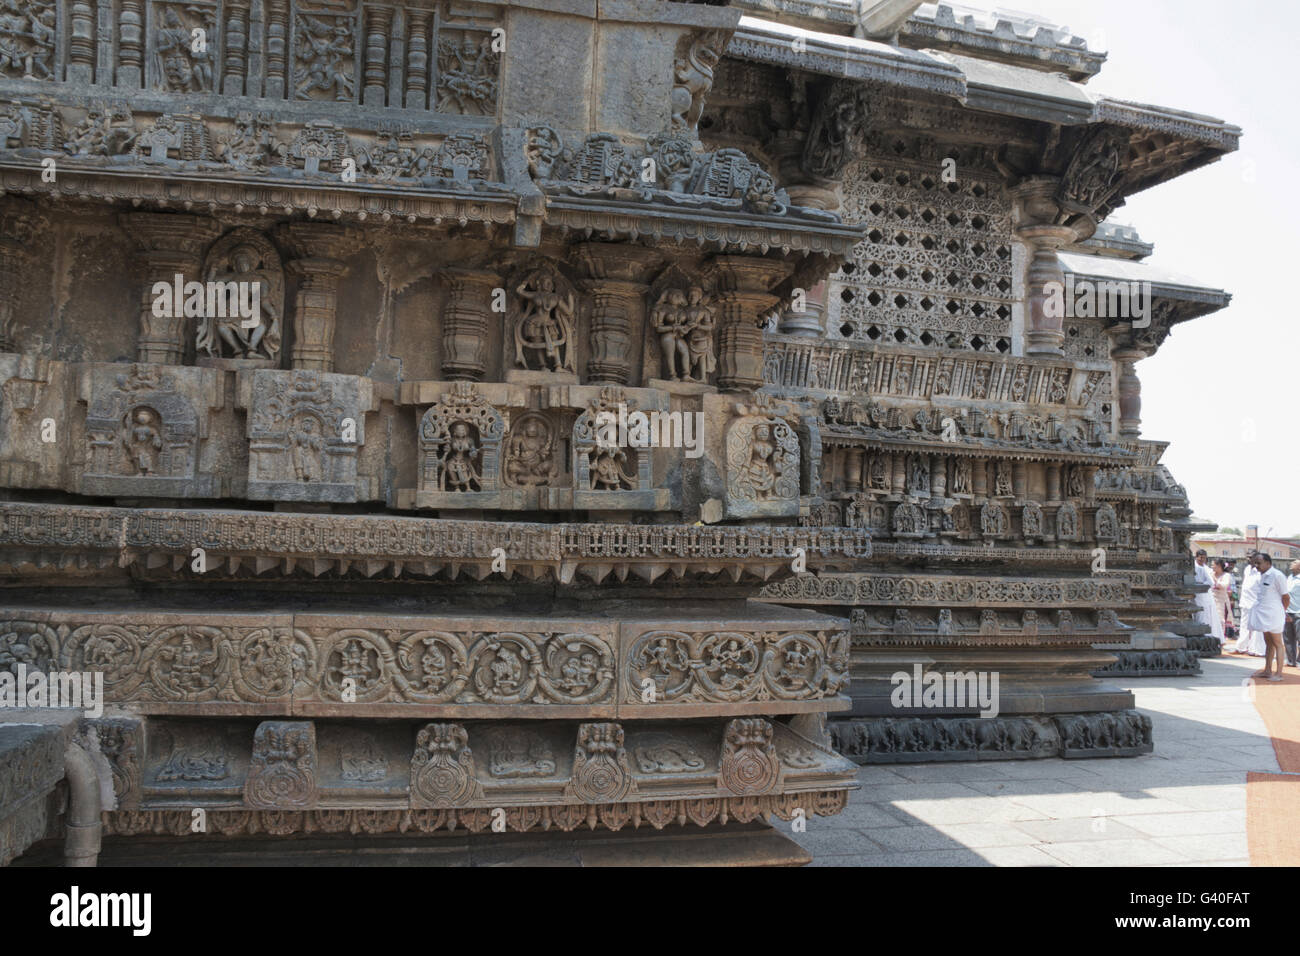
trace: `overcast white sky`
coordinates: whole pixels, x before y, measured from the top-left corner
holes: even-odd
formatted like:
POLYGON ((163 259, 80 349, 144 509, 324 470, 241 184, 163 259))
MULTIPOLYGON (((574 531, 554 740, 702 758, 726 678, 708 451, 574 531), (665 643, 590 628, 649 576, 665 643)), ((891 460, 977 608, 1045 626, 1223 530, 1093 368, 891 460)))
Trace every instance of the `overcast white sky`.
POLYGON ((1187 489, 1196 514, 1223 525, 1259 524, 1261 533, 1300 535, 1300 329, 1295 298, 1287 291, 1300 269, 1300 162, 1300 90, 1294 72, 1300 33, 1295 0, 1024 0, 1006 5, 966 0, 969 6, 1025 10, 1073 30, 1110 56, 1089 88, 1106 94, 1220 117, 1243 128, 1241 149, 1216 163, 1131 198, 1113 219, 1135 226, 1157 249, 1150 261, 1233 293, 1229 309, 1177 327, 1158 353, 1137 366, 1143 386, 1143 437, 1173 442, 1163 460, 1187 489))

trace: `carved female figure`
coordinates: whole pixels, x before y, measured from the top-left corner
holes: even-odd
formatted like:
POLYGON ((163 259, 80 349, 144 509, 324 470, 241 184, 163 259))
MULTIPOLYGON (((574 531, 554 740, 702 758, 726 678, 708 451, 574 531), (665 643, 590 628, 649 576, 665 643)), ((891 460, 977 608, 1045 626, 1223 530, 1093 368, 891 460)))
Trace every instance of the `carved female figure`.
POLYGON ((455 422, 452 427, 450 435, 444 450, 441 474, 443 490, 464 492, 481 490, 481 476, 474 463, 478 453, 478 445, 468 425, 463 422, 455 422))
POLYGON ((570 346, 576 305, 572 294, 562 295, 557 291, 554 277, 545 273, 535 274, 519 285, 517 291, 527 304, 523 315, 516 327, 516 362, 522 368, 533 368, 530 359, 542 370, 557 371, 572 370, 572 358, 570 346))
POLYGON ((776 447, 771 438, 771 429, 769 425, 761 424, 754 428, 749 462, 741 479, 753 490, 755 498, 764 498, 771 497, 777 478, 778 473, 773 463, 773 457, 776 447))
POLYGON ((690 370, 690 354, 685 338, 687 326, 687 298, 679 289, 669 289, 663 293, 652 314, 652 321, 655 332, 659 335, 663 360, 662 374, 668 380, 679 380, 688 377, 690 370))
POLYGON ((689 373, 684 377, 698 381, 707 381, 709 374, 713 372, 716 366, 713 350, 713 333, 716 326, 714 311, 705 303, 703 289, 694 285, 689 292, 689 298, 685 311, 685 323, 690 362, 689 373))
POLYGON ((163 444, 157 413, 150 409, 141 407, 136 409, 131 413, 124 440, 132 466, 139 475, 155 475, 158 470, 160 454, 163 444))
POLYGON ((290 431, 289 440, 292 462, 296 480, 300 482, 309 482, 317 480, 321 477, 321 458, 324 448, 323 438, 318 429, 318 422, 314 417, 307 415, 300 418, 296 427, 290 431))

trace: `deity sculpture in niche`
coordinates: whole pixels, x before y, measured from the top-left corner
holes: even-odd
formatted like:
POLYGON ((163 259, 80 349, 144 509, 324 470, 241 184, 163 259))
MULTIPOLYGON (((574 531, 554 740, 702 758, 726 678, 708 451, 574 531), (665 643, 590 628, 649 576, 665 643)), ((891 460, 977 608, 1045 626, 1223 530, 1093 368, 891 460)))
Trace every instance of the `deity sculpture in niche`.
POLYGON ((514 362, 516 367, 531 370, 562 372, 575 370, 574 339, 576 316, 576 304, 574 292, 567 280, 551 267, 542 266, 534 269, 516 286, 516 293, 523 304, 513 322, 513 333, 515 348, 514 362))
POLYGON ((1079 519, 1078 512, 1074 505, 1067 502, 1057 511, 1057 537, 1062 540, 1076 540, 1079 536, 1079 519))
POLYGON ((997 461, 995 468, 995 480, 994 497, 1012 497, 1014 493, 1013 487, 1011 463, 1007 461, 997 461))
POLYGON ((450 393, 444 394, 422 417, 419 435, 420 461, 419 491, 461 494, 479 492, 497 492, 500 450, 505 428, 502 414, 482 396, 471 382, 457 382, 450 393))
POLYGON ((324 436, 325 431, 317 416, 310 414, 300 414, 293 422, 289 432, 289 441, 292 467, 296 480, 302 482, 319 481, 323 475, 322 458, 325 446, 324 436))
POLYGON ((503 468, 506 483, 511 487, 524 488, 549 486, 559 474, 555 456, 556 439, 553 427, 545 417, 535 412, 529 412, 520 417, 512 426, 507 440, 503 468))
POLYGON ((199 319, 195 350, 210 357, 255 360, 271 364, 278 363, 282 342, 281 319, 284 313, 284 275, 279 255, 269 241, 255 230, 240 228, 223 237, 215 244, 206 259, 204 277, 208 283, 222 283, 216 314, 205 314, 199 319), (256 314, 244 315, 254 307, 258 310, 256 314))
POLYGON ((155 81, 161 89, 184 92, 208 92, 213 90, 213 44, 218 34, 214 8, 205 9, 196 5, 185 8, 191 23, 184 23, 175 5, 161 6, 161 20, 154 33, 153 62, 155 81), (203 30, 209 41, 201 44, 194 42, 196 30, 203 30))
POLYGON ((159 415, 155 410, 146 406, 138 406, 129 412, 123 426, 123 443, 126 447, 128 461, 136 474, 147 476, 155 475, 159 470, 160 455, 164 446, 159 415))
POLYGON ((352 26, 346 17, 322 17, 300 13, 296 20, 295 37, 297 41, 295 60, 296 98, 301 100, 314 99, 317 91, 331 92, 336 101, 344 102, 352 99, 354 88, 354 56, 352 26))
POLYGON ((689 354, 684 332, 686 297, 679 289, 667 289, 656 303, 651 315, 652 328, 659 338, 662 358, 661 375, 668 380, 683 380, 689 372, 689 354))
POLYGON ((441 490, 459 492, 480 491, 482 487, 482 476, 476 464, 480 454, 478 442, 472 433, 469 424, 460 420, 452 425, 450 435, 443 452, 441 474, 441 490))
POLYGON ((763 404, 762 398, 756 407, 736 406, 741 415, 728 430, 726 441, 728 507, 734 515, 797 513, 800 484, 800 452, 798 436, 790 421, 772 414, 774 410, 783 416, 790 409, 763 404))
POLYGON ((959 496, 972 494, 971 460, 967 458, 957 458, 954 463, 952 490, 953 494, 959 496))

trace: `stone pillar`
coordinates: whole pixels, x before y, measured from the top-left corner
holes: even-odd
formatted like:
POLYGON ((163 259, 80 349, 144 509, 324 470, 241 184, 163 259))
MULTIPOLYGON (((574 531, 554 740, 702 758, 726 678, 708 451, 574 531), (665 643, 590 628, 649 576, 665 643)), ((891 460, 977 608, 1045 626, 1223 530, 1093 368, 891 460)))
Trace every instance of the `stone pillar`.
POLYGON ((143 262, 145 274, 141 294, 136 361, 142 363, 181 364, 184 359, 189 323, 177 302, 171 311, 182 313, 157 317, 154 313, 154 285, 162 282, 172 287, 178 274, 183 277, 183 282, 202 281, 201 268, 203 251, 221 232, 218 222, 208 217, 170 213, 134 212, 121 214, 119 223, 136 244, 138 258, 143 262))
POLYGON ((632 380, 632 355, 640 350, 639 337, 634 340, 633 331, 639 304, 643 302, 647 289, 645 282, 651 270, 661 262, 661 257, 652 251, 637 245, 589 242, 581 244, 576 248, 577 260, 585 277, 583 287, 592 297, 590 347, 586 373, 588 383, 626 385, 632 380))
POLYGON ((408 109, 425 109, 428 104, 427 85, 431 14, 427 11, 412 9, 409 12, 409 43, 406 59, 406 82, 405 105, 408 109))
POLYGON ((226 29, 224 37, 224 74, 221 83, 222 93, 227 96, 241 96, 244 92, 244 81, 247 67, 246 52, 250 6, 247 2, 230 3, 226 10, 226 29))
POLYGON ((1014 497, 1019 501, 1025 501, 1027 497, 1027 471, 1025 461, 1015 460, 1012 465, 1012 474, 1014 497))
POLYGON ((289 13, 287 0, 267 0, 266 7, 267 26, 266 31, 266 67, 264 96, 269 99, 284 99, 287 83, 287 49, 289 29, 289 13))
POLYGON ((1050 313, 1047 304, 1051 296, 1049 288, 1055 282, 1061 294, 1056 301, 1063 301, 1065 276, 1057 254, 1059 249, 1077 238, 1074 228, 1056 224, 1061 209, 1054 198, 1060 182, 1058 177, 1032 177, 1011 190, 1017 214, 1016 234, 1025 244, 1030 257, 1026 280, 1026 310, 1025 355, 1063 356, 1064 339, 1063 315, 1050 313))
POLYGON ((392 13, 391 9, 377 5, 364 6, 366 27, 363 106, 383 107, 385 103, 385 82, 388 36, 392 13))
POLYGON ((447 304, 442 317, 442 374, 448 380, 481 381, 486 370, 487 341, 493 291, 502 285, 496 274, 467 270, 453 269, 444 271, 442 275, 448 286, 447 304))
POLYGON ((902 498, 905 494, 907 489, 906 456, 901 453, 896 453, 891 456, 891 495, 902 498))
POLYGON ((715 258, 711 265, 717 276, 722 313, 719 346, 718 388, 730 391, 758 389, 764 385, 764 363, 762 321, 779 299, 769 291, 792 272, 791 264, 770 259, 723 255, 715 258))
POLYGON ((1096 503, 1096 476, 1098 471, 1098 467, 1094 465, 1084 466, 1084 499, 1085 503, 1091 505, 1096 503))
POLYGON ((989 463, 982 459, 975 459, 972 463, 972 497, 977 500, 986 498, 988 494, 988 471, 989 463))
POLYGON ((277 236, 290 250, 294 258, 286 263, 287 269, 298 278, 298 289, 295 301, 291 368, 324 371, 334 371, 334 339, 339 281, 347 267, 342 259, 352 251, 357 237, 353 231, 332 224, 307 222, 283 225, 278 231, 277 236))
POLYGON ((945 498, 947 491, 947 459, 943 456, 936 455, 931 457, 930 466, 930 484, 932 498, 945 498))
POLYGON ((72 83, 89 84, 93 81, 95 57, 95 13, 90 3, 85 0, 76 0, 70 7, 68 39, 68 49, 67 80, 72 83))
POLYGON ((143 4, 142 0, 122 0, 119 24, 118 65, 116 79, 116 85, 120 87, 137 88, 143 86, 143 45, 144 31, 143 4))
POLYGON ((822 337, 825 333, 827 281, 822 281, 805 291, 804 309, 800 313, 792 309, 782 312, 777 329, 780 333, 808 337, 822 337))
POLYGON ((1135 368, 1136 363, 1147 356, 1143 350, 1132 348, 1121 348, 1112 350, 1111 356, 1114 363, 1116 384, 1115 391, 1117 398, 1117 412, 1116 419, 1119 438, 1134 439, 1140 437, 1141 384, 1135 368))
POLYGON ((849 448, 845 457, 845 491, 852 493, 857 493, 863 491, 863 473, 865 453, 863 448, 849 448))
POLYGON ((29 246, 39 222, 39 210, 33 203, 13 196, 7 196, 0 200, 0 352, 21 352, 16 332, 18 290, 30 282, 25 270, 29 264, 29 246))
POLYGON ((1046 500, 1050 502, 1061 501, 1061 468, 1057 465, 1048 465, 1046 469, 1046 500))

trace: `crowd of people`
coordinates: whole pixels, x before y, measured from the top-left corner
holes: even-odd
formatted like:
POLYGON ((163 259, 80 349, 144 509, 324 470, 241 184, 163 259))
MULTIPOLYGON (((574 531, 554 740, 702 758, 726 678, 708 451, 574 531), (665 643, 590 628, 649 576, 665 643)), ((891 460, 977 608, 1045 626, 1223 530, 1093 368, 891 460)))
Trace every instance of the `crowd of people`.
POLYGON ((1282 681, 1284 656, 1287 666, 1300 667, 1297 655, 1298 621, 1300 617, 1300 560, 1292 562, 1285 576, 1274 566, 1270 554, 1251 551, 1245 561, 1238 595, 1235 600, 1238 617, 1234 624, 1235 561, 1221 557, 1209 563, 1207 552, 1202 549, 1195 554, 1196 583, 1205 587, 1197 596, 1202 622, 1210 627, 1212 635, 1225 645, 1224 649, 1240 654, 1264 658, 1264 668, 1254 675, 1272 681, 1282 681), (1237 641, 1230 649, 1226 644, 1235 635, 1237 641))

